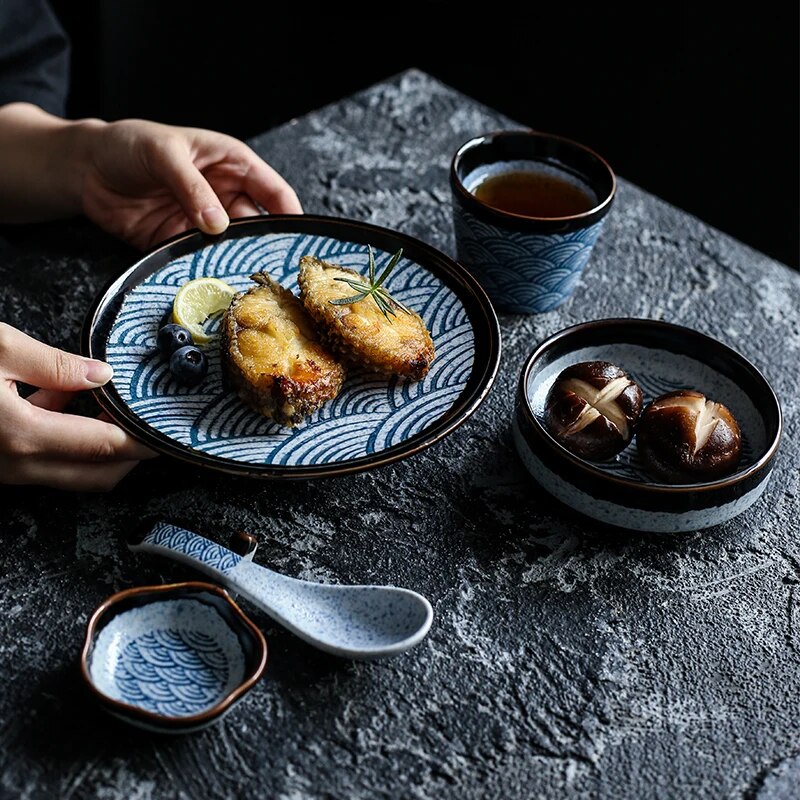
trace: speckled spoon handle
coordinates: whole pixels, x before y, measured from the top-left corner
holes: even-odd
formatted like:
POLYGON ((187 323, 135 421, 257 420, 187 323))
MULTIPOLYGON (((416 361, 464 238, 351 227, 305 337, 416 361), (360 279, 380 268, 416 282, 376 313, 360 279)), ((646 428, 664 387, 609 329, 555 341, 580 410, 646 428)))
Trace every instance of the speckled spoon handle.
POLYGON ((165 555, 206 573, 259 607, 276 621, 315 647, 340 656, 356 659, 371 659, 400 653, 419 643, 429 631, 433 615, 431 606, 426 598, 410 590, 389 586, 355 586, 323 584, 290 578, 256 564, 241 555, 197 534, 161 521, 142 537, 128 546, 133 550, 165 555))

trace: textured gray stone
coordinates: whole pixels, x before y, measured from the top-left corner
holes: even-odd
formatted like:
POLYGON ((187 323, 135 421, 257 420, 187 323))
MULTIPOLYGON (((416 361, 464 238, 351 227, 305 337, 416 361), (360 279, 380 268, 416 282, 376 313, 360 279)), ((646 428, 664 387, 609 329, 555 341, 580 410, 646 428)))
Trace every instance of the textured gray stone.
MULTIPOLYGON (((0 797, 18 798, 484 798, 796 797, 800 776, 800 603, 798 363, 800 359, 800 275, 622 180, 616 205, 574 297, 558 311, 534 317, 502 316, 504 351, 498 383, 478 413, 445 440, 408 460, 361 475, 304 483, 258 483, 195 471, 162 458, 142 466, 106 496, 75 495, 33 488, 0 490, 2 543, 0 589, 0 797), (771 487, 755 507, 722 527, 676 537, 620 533, 576 518, 535 487, 513 449, 509 424, 519 367, 536 342, 566 325, 604 316, 652 317, 686 324, 724 340, 760 366, 782 399, 787 426, 771 487), (260 539, 257 560, 292 575, 342 582, 393 583, 421 591, 434 603, 435 621, 427 640, 409 654, 377 663, 351 663, 321 654, 244 605, 268 636, 270 658, 264 678, 232 713, 204 733, 161 739, 121 725, 94 708, 79 682, 77 660, 88 615, 104 597, 122 588, 197 576, 169 562, 130 554, 123 541, 133 522, 158 515, 221 538, 243 527, 260 539)), ((400 229, 453 254, 447 170, 454 147, 476 132, 510 125, 509 120, 413 70, 260 136, 252 144, 297 188, 307 211, 350 217, 400 229)), ((83 314, 103 284, 136 257, 132 251, 82 221, 4 230, 0 239, 0 317, 57 346, 77 349, 83 314)))

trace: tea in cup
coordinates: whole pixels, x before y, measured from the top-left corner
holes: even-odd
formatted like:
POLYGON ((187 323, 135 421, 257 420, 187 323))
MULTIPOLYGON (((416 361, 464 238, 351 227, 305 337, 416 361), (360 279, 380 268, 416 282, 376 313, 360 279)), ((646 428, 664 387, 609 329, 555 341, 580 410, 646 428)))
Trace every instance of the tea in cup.
POLYGON ((459 147, 452 161, 450 173, 457 258, 481 284, 499 312, 542 313, 558 307, 571 296, 611 208, 616 190, 616 175, 604 159, 585 146, 564 137, 528 130, 494 132, 474 138, 459 147))

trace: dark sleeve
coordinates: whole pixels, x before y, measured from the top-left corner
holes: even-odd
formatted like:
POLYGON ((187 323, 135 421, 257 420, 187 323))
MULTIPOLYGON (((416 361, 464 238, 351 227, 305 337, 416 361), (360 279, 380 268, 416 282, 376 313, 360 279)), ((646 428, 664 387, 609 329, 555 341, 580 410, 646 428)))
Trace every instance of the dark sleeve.
POLYGON ((64 117, 69 81, 69 42, 68 37, 45 0, 0 0, 0 105, 10 102, 23 101, 31 102, 54 114, 64 117))

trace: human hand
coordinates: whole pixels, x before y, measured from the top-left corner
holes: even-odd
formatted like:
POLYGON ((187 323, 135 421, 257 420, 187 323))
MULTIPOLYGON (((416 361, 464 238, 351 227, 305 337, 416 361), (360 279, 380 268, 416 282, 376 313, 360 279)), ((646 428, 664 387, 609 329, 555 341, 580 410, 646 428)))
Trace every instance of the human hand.
POLYGON ((61 412, 75 392, 95 388, 106 383, 112 376, 112 368, 103 362, 84 358, 49 346, 4 323, 0 323, 0 483, 19 485, 38 484, 57 488, 88 491, 107 491, 114 487, 139 461, 156 455, 115 425, 105 421, 61 412), (16 380, 41 388, 25 399, 19 396, 16 380))
POLYGON ((90 147, 79 146, 88 163, 83 176, 81 198, 83 212, 99 226, 142 249, 192 227, 197 227, 207 233, 218 234, 226 229, 230 217, 260 214, 259 204, 270 213, 302 213, 302 208, 294 191, 284 179, 243 142, 230 136, 209 130, 171 126, 143 120, 123 120, 116 122, 83 125, 80 130, 91 143, 90 147))
POLYGON ((303 213, 293 188, 249 147, 236 138, 210 130, 172 126, 144 120, 125 120, 109 123, 94 119, 70 121, 56 117, 29 103, 19 102, 0 105, 0 173, 4 179, 0 198, 0 222, 13 223, 55 219, 83 213, 104 229, 142 249, 194 226, 214 235, 225 231, 230 217, 259 214, 259 205, 269 213, 303 213))

